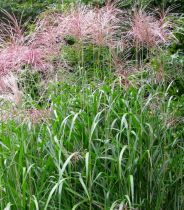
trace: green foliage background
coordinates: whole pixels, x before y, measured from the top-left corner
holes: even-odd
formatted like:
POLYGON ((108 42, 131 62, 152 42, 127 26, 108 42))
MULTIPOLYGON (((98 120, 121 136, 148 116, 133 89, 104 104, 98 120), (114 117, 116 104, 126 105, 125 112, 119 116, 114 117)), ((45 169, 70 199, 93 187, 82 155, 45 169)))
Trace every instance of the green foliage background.
MULTIPOLYGON (((62 3, 66 4, 68 3, 72 3, 81 2, 87 4, 99 5, 100 6, 104 4, 106 0, 25 0, 0 0, 0 8, 10 11, 14 12, 18 16, 22 15, 24 19, 25 18, 34 18, 39 14, 49 8, 56 7, 61 7, 62 3)), ((133 5, 134 4, 143 5, 143 6, 147 5, 151 7, 158 7, 162 6, 166 7, 176 5, 176 10, 183 12, 184 10, 184 0, 121 0, 119 4, 120 6, 129 7, 133 5)))

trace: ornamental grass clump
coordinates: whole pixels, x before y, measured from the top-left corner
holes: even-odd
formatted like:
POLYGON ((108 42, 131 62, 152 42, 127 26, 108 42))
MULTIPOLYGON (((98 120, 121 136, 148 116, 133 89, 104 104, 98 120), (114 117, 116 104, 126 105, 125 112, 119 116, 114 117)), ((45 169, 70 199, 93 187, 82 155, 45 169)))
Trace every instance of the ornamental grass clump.
POLYGON ((141 10, 135 10, 132 20, 131 24, 131 28, 129 32, 128 31, 128 36, 132 38, 134 42, 139 43, 143 45, 148 47, 152 47, 157 46, 162 43, 165 43, 168 37, 168 32, 167 28, 168 24, 165 22, 165 18, 163 19, 164 18, 157 19, 154 14, 148 13, 147 13, 143 10, 139 9, 141 10))
POLYGON ((47 74, 48 70, 56 69, 57 63, 62 66, 61 50, 64 45, 66 45, 65 39, 67 36, 74 38, 74 44, 77 43, 76 47, 83 60, 84 58, 84 49, 86 45, 92 45, 98 48, 99 52, 96 59, 98 64, 100 57, 101 51, 105 46, 109 51, 109 57, 112 63, 119 63, 114 67, 119 69, 122 65, 122 60, 117 53, 117 49, 131 48, 136 42, 136 47, 143 47, 152 48, 166 42, 168 37, 167 23, 164 14, 160 19, 155 16, 140 9, 135 11, 131 21, 129 20, 130 29, 126 31, 122 24, 127 25, 127 18, 124 17, 124 11, 116 8, 116 3, 111 3, 111 1, 107 1, 105 6, 101 8, 79 5, 72 7, 69 11, 61 13, 57 12, 48 13, 36 20, 35 25, 35 30, 27 36, 20 22, 18 22, 15 16, 8 13, 4 12, 7 18, 0 24, 0 76, 2 77, 13 72, 16 73, 20 71, 27 66, 32 70, 33 69, 44 72, 44 74, 47 74))
POLYGON ((6 75, 12 72, 20 71, 23 66, 28 65, 36 69, 41 69, 45 68, 46 64, 44 61, 44 52, 39 49, 35 49, 31 47, 33 46, 15 45, 11 44, 5 48, 0 50, 0 75, 6 75))
POLYGON ((120 28, 121 18, 121 10, 117 9, 114 4, 108 4, 101 8, 94 8, 87 6, 79 5, 73 8, 68 12, 62 15, 58 14, 51 14, 49 19, 47 15, 43 21, 49 29, 52 24, 55 34, 61 39, 68 35, 73 37, 81 43, 92 43, 98 45, 102 45, 111 46, 114 41, 117 41, 120 28))
POLYGON ((2 98, 15 102, 17 104, 19 103, 21 95, 19 93, 18 89, 18 85, 17 74, 24 68, 28 65, 31 69, 35 69, 40 71, 44 71, 50 67, 50 64, 47 59, 47 55, 48 56, 54 53, 48 46, 43 48, 40 44, 33 41, 32 35, 26 36, 22 27, 21 24, 17 21, 15 16, 5 12, 4 13, 7 17, 0 25, 1 26, 0 35, 0 68, 1 94, 2 98), (14 81, 12 86, 12 82, 7 82, 7 81, 11 81, 14 76, 14 81))
POLYGON ((66 26, 64 30, 66 30, 63 32, 67 35, 73 36, 75 38, 80 41, 86 41, 90 39, 91 27, 96 15, 93 9, 90 8, 85 6, 77 6, 77 7, 73 9, 64 17, 63 22, 61 22, 61 24, 66 26))
MULTIPOLYGON (((21 26, 17 25, 14 26, 10 24, 7 24, 7 28, 5 24, 6 23, 2 23, 4 30, 4 34, 1 33, 1 38, 0 59, 0 75, 5 75, 11 72, 21 70, 22 66, 29 65, 35 68, 38 68, 44 66, 43 62, 44 60, 44 51, 38 48, 36 48, 31 44, 28 43, 27 40, 29 37, 25 36, 23 32, 22 31, 21 26)), ((15 22, 16 24, 16 19, 12 16, 9 15, 10 21, 15 22)))
POLYGON ((121 11, 118 9, 113 5, 106 5, 106 6, 100 9, 96 9, 95 12, 95 18, 93 22, 92 23, 90 34, 90 39, 92 42, 93 43, 99 46, 104 46, 113 47, 117 44, 120 32, 121 15, 121 11))

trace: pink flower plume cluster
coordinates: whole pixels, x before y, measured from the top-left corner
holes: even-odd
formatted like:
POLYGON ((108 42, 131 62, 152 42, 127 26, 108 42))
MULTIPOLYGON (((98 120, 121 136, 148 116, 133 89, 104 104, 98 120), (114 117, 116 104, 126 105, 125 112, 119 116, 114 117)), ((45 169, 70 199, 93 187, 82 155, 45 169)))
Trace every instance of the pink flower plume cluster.
MULTIPOLYGON (((108 0, 106 6, 99 8, 95 8, 79 5, 64 13, 55 12, 43 15, 35 21, 35 30, 27 36, 21 25, 17 20, 15 16, 8 13, 4 12, 7 18, 5 21, 0 23, 0 95, 18 104, 20 103, 22 94, 18 89, 17 80, 13 76, 12 72, 17 72, 26 66, 39 71, 46 71, 53 68, 54 63, 52 58, 56 57, 60 58, 61 49, 65 42, 65 37, 70 36, 74 38, 79 45, 84 46, 81 44, 91 43, 98 46, 104 46, 109 48, 113 59, 114 67, 120 69, 123 65, 117 54, 115 49, 123 49, 127 47, 131 47, 137 45, 151 48, 166 42, 168 36, 167 23, 164 15, 160 18, 156 18, 155 14, 149 14, 142 10, 136 10, 132 17, 125 11, 120 10, 108 0), (7 94, 8 90, 11 94, 7 94)), ((37 116, 37 112, 34 112, 33 115, 37 116)))
POLYGON ((115 4, 110 3, 108 0, 106 6, 99 8, 95 8, 78 5, 67 12, 62 14, 55 12, 50 14, 46 14, 45 17, 38 19, 35 24, 35 31, 28 35, 25 35, 24 31, 14 15, 11 15, 6 12, 5 13, 7 17, 6 21, 0 24, 0 79, 1 79, 12 72, 20 71, 24 66, 29 66, 40 71, 46 71, 47 69, 52 67, 52 56, 59 56, 61 47, 65 43, 63 39, 67 36, 72 36, 80 43, 91 43, 95 45, 108 47, 112 49, 125 45, 123 40, 129 40, 125 43, 130 43, 132 40, 137 43, 140 43, 148 47, 152 47, 166 41, 168 33, 167 32, 163 17, 159 20, 156 16, 149 14, 142 10, 135 11, 133 16, 128 21, 129 28, 126 31, 122 24, 127 24, 127 19, 124 19, 124 12, 116 8, 115 4))
POLYGON ((109 45, 113 40, 118 33, 118 31, 120 27, 121 20, 120 15, 121 17, 121 12, 120 10, 115 8, 116 7, 112 5, 108 5, 104 7, 99 9, 97 8, 90 8, 82 6, 78 7, 74 10, 71 11, 66 17, 61 24, 66 26, 67 29, 66 32, 68 34, 75 37, 77 39, 86 42, 92 42, 93 44, 100 45, 109 45))
POLYGON ((22 45, 11 44, 5 48, 0 50, 0 75, 2 76, 7 74, 10 72, 14 71, 21 70, 22 66, 25 65, 29 65, 35 68, 36 68, 40 69, 45 67, 45 64, 43 59, 44 57, 44 53, 39 49, 35 49, 30 46, 26 46, 22 45))
POLYGON ((0 75, 4 75, 13 71, 19 71, 23 66, 28 65, 39 70, 45 69, 48 65, 48 57, 50 56, 57 55, 60 51, 61 45, 63 42, 63 38, 68 35, 73 37, 80 42, 90 42, 94 44, 110 46, 115 43, 119 28, 120 20, 120 10, 116 9, 115 6, 109 4, 101 9, 82 6, 78 6, 64 14, 53 13, 41 19, 36 21, 36 30, 28 36, 25 36, 23 30, 14 15, 6 13, 8 21, 1 24, 0 37, 0 41, 1 45, 0 50, 0 75))
POLYGON ((161 19, 156 19, 154 15, 148 14, 145 11, 141 10, 137 10, 139 11, 135 11, 131 25, 131 29, 127 35, 133 38, 135 42, 143 44, 151 47, 154 46, 155 46, 166 41, 167 37, 167 24, 164 24, 163 21, 165 20, 161 19))

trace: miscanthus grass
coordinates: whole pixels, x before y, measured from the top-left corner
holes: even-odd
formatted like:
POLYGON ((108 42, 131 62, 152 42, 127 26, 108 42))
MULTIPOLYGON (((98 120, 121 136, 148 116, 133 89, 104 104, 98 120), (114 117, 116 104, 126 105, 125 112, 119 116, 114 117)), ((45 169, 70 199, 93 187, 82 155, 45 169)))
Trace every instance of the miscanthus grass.
POLYGON ((96 84, 92 82, 88 84, 83 79, 82 86, 79 80, 71 85, 64 83, 55 84, 52 89, 51 96, 52 119, 47 122, 31 123, 17 123, 11 120, 5 123, 1 123, 0 130, 0 209, 16 209, 20 210, 29 209, 44 210, 48 209, 57 210, 61 209, 65 210, 78 209, 84 210, 93 209, 113 210, 120 209, 153 209, 158 210, 163 209, 182 210, 184 206, 184 189, 183 174, 184 170, 183 145, 181 132, 177 133, 174 125, 170 125, 170 119, 173 101, 168 94, 169 87, 162 92, 160 86, 154 88, 148 84, 144 84, 139 88, 130 87, 126 91, 118 80, 111 82, 103 82, 96 84))
POLYGON ((106 7, 94 8, 79 5, 64 13, 53 12, 36 21, 34 30, 29 36, 24 32, 14 16, 7 14, 11 24, 2 23, 0 33, 0 95, 4 102, 0 101, 0 210, 76 210, 162 210, 184 210, 184 159, 183 155, 184 147, 183 140, 184 134, 182 113, 178 117, 176 106, 178 98, 172 96, 172 82, 164 80, 165 73, 162 68, 152 75, 152 71, 145 61, 143 53, 145 49, 147 62, 167 41, 170 31, 164 15, 159 18, 155 15, 141 10, 135 10, 133 16, 127 19, 126 14, 107 1, 106 7), (135 51, 133 56, 126 54, 129 49, 135 51), (155 73, 161 75, 160 79, 156 79, 155 73), (148 73, 141 70, 148 68, 148 73), (121 29, 123 23, 125 30, 121 29))

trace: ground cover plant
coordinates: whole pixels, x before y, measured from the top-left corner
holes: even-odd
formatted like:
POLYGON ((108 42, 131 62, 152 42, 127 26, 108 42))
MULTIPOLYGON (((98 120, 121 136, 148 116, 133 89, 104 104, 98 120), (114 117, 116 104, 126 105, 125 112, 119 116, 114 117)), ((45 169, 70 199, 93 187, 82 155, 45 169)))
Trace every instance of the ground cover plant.
POLYGON ((32 19, 30 23, 19 19, 15 14, 2 10, 3 15, 0 22, 0 209, 5 210, 43 209, 68 210, 80 209, 85 210, 92 209, 113 210, 149 210, 182 210, 184 206, 184 126, 184 91, 183 80, 184 64, 182 43, 183 29, 183 15, 180 11, 174 12, 170 9, 152 10, 141 3, 128 8, 128 0, 124 7, 121 1, 105 1, 89 3, 84 1, 76 4, 62 1, 61 7, 50 8, 32 19))

